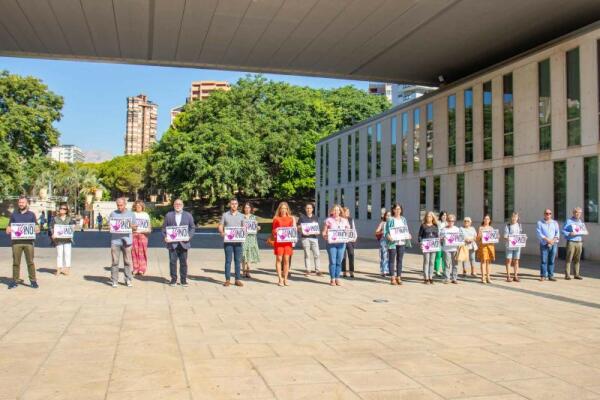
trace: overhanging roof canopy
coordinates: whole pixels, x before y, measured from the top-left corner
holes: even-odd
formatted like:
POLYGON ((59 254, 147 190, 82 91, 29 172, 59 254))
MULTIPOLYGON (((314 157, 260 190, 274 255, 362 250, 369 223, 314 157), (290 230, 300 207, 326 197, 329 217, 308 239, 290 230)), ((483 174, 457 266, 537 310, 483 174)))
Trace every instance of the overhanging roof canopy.
POLYGON ((448 83, 600 19, 600 0, 0 0, 0 55, 93 60, 117 62, 328 76, 363 80, 436 84, 438 75, 443 75, 448 83))

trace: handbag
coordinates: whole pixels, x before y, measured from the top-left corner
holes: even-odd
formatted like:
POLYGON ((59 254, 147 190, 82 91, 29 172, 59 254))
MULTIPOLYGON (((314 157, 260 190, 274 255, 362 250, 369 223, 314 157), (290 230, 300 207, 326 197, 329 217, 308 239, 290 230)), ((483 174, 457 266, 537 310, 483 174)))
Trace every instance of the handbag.
POLYGON ((461 245, 458 249, 455 256, 455 261, 460 262, 468 261, 469 257, 469 251, 466 245, 461 245))
POLYGON ((266 243, 268 246, 273 248, 275 245, 275 238, 272 233, 268 238, 267 237, 266 243))

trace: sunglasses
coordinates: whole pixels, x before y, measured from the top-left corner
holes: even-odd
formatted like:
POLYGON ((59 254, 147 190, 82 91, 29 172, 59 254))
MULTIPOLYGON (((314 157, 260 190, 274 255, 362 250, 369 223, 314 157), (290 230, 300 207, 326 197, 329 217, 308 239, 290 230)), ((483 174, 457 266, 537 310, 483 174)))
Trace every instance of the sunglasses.
POLYGON ((548 215, 552 215, 552 212, 546 212, 543 214, 548 215))
POLYGON ((60 208, 60 210, 68 211, 67 210, 66 208, 60 208))

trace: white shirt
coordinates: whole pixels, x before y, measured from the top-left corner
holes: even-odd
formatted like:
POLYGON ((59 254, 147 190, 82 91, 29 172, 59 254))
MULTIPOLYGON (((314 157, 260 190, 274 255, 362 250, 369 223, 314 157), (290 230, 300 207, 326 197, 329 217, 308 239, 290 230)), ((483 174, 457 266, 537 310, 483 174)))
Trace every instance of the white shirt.
POLYGON ((179 212, 176 211, 175 213, 175 217, 176 223, 178 226, 182 223, 181 222, 183 211, 179 212))

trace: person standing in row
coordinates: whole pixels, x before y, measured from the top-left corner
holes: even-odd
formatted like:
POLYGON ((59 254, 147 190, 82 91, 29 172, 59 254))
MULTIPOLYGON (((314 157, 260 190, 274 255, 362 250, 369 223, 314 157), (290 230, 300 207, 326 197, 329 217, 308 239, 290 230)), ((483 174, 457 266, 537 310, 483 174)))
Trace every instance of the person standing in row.
POLYGON ((56 237, 57 233, 55 227, 57 225, 66 225, 73 226, 75 223, 69 215, 69 209, 67 203, 62 203, 59 207, 58 215, 55 216, 49 226, 49 230, 53 232, 52 237, 52 241, 56 248, 57 252, 57 269, 55 273, 57 276, 61 274, 69 275, 71 266, 71 260, 72 246, 73 238, 60 238, 56 237))
POLYGON ((513 211, 510 221, 506 225, 504 229, 504 237, 506 245, 506 259, 505 263, 507 278, 506 277, 507 282, 511 282, 513 278, 511 278, 510 270, 511 264, 514 270, 514 282, 520 282, 519 275, 518 277, 521 247, 515 248, 509 248, 509 235, 523 234, 523 230, 519 220, 519 214, 513 211))
POLYGON ((295 219, 292 216, 287 202, 281 202, 278 207, 275 213, 272 224, 272 234, 275 239, 274 242, 274 253, 276 257, 276 269, 278 277, 278 286, 288 286, 289 284, 288 280, 290 264, 290 259, 293 252, 293 243, 289 242, 283 242, 279 237, 277 230, 280 228, 287 228, 294 227, 295 223, 295 219))
POLYGON ((250 264, 252 263, 256 264, 260 261, 259 256, 259 251, 257 239, 257 234, 260 229, 260 227, 257 222, 256 217, 253 213, 253 208, 251 202, 246 202, 243 208, 244 218, 244 223, 250 222, 251 224, 256 226, 256 232, 247 232, 245 241, 243 242, 242 249, 243 274, 245 278, 251 278, 250 271, 250 264))
POLYGON ((567 242, 566 251, 565 280, 571 280, 571 264, 574 263, 574 278, 578 280, 583 279, 580 274, 580 261, 583 249, 583 237, 581 233, 584 223, 581 218, 582 212, 582 208, 577 207, 572 210, 572 216, 565 223, 563 227, 563 234, 567 242))
MULTIPOLYGON (((231 264, 233 259, 235 274, 235 286, 241 287, 244 285, 241 281, 241 264, 243 249, 242 243, 232 242, 224 242, 225 262, 224 268, 225 272, 225 281, 223 285, 228 288, 231 284, 231 264)), ((224 213, 218 226, 218 231, 222 238, 225 236, 225 228, 230 227, 243 227, 244 215, 238 211, 239 202, 236 198, 230 200, 229 206, 230 210, 224 213)))
POLYGON ((100 212, 96 218, 96 222, 99 233, 100 232, 102 231, 103 221, 103 217, 100 212))
POLYGON ((298 222, 298 228, 301 234, 301 243, 304 251, 305 277, 310 275, 310 270, 311 258, 313 263, 315 272, 317 276, 321 276, 320 266, 319 241, 318 242, 319 233, 305 233, 302 226, 308 227, 308 224, 316 224, 318 227, 318 219, 314 213, 314 207, 312 203, 307 203, 305 206, 305 213, 300 215, 298 222))
POLYGON ((109 225, 114 221, 127 221, 131 228, 130 233, 111 233, 111 256, 112 260, 111 269, 111 277, 113 289, 118 287, 119 268, 120 256, 123 256, 125 283, 128 287, 132 287, 132 279, 133 279, 131 266, 133 237, 132 232, 134 232, 136 227, 135 222, 135 215, 126 208, 126 199, 122 197, 116 200, 117 210, 110 213, 109 220, 109 225))
POLYGON ((491 218, 487 213, 483 219, 481 225, 478 230, 477 241, 478 250, 477 251, 477 257, 480 263, 481 273, 481 282, 485 284, 487 283, 491 283, 490 272, 490 263, 495 260, 495 245, 492 243, 483 243, 483 232, 493 229, 491 218))
POLYGON ((476 278, 475 267, 475 255, 477 248, 476 240, 477 232, 472 225, 472 221, 470 217, 465 217, 463 221, 463 225, 460 229, 465 241, 464 248, 467 253, 467 261, 461 261, 463 274, 465 277, 467 274, 466 263, 469 262, 470 266, 471 276, 476 278))
POLYGON ((443 242, 442 249, 444 256, 444 260, 445 268, 444 266, 445 276, 444 283, 446 284, 450 282, 457 285, 457 274, 458 276, 457 262, 455 258, 458 248, 453 242, 451 236, 460 234, 460 229, 455 224, 456 218, 454 214, 449 214, 447 217, 447 222, 446 227, 442 228, 440 232, 440 236, 443 242))
MULTIPOLYGON (((435 262, 435 276, 441 276, 444 271, 444 263, 443 250, 437 251, 435 262)), ((437 226, 438 224, 438 230, 441 234, 441 230, 445 228, 447 224, 447 217, 448 215, 446 211, 441 211, 439 214, 438 221, 437 226)), ((440 238, 441 240, 441 235, 440 238)))
MULTIPOLYGON (((24 253, 28 270, 29 278, 31 287, 35 289, 39 288, 36 278, 36 271, 34 261, 34 246, 35 240, 28 239, 24 240, 19 240, 11 239, 11 243, 13 260, 13 273, 12 280, 8 285, 8 289, 14 289, 21 282, 20 275, 20 267, 22 255, 24 253)), ((12 213, 6 231, 7 235, 11 235, 11 224, 24 223, 31 224, 35 224, 35 234, 39 233, 40 229, 35 214, 29 210, 29 199, 23 196, 18 199, 18 209, 12 213)))
POLYGON ((343 213, 343 217, 347 220, 350 227, 355 234, 354 241, 350 241, 346 243, 342 266, 343 277, 347 277, 347 270, 349 273, 350 278, 354 278, 355 263, 354 254, 355 245, 357 238, 355 224, 353 218, 351 217, 349 208, 346 207, 342 208, 343 213))
POLYGON ((390 217, 390 213, 383 208, 381 211, 381 218, 379 223, 375 232, 375 237, 379 243, 380 249, 379 253, 380 255, 380 272, 382 277, 386 277, 389 272, 389 266, 388 253, 387 240, 385 239, 384 232, 385 226, 387 221, 390 217))
POLYGON ((192 214, 184 210, 184 202, 180 199, 176 199, 173 204, 173 210, 168 212, 164 219, 162 227, 162 232, 169 254, 170 282, 170 286, 174 287, 177 286, 177 262, 179 259, 179 270, 180 282, 183 287, 188 287, 187 279, 188 265, 187 261, 188 257, 188 251, 191 247, 191 243, 195 230, 195 223, 192 214), (189 240, 185 241, 167 241, 167 227, 176 227, 178 226, 187 227, 189 240))
POLYGON ((549 209, 545 209, 543 219, 538 221, 536 231, 538 239, 540 243, 541 262, 540 267, 540 281, 543 281, 547 279, 551 281, 557 281, 554 277, 554 272, 555 262, 560 234, 558 223, 552 219, 552 211, 549 209))
MULTIPOLYGON (((431 239, 440 237, 436 219, 434 213, 429 210, 425 215, 419 230, 418 238, 419 244, 425 239, 431 239)), ((423 252, 423 272, 424 284, 433 284, 434 265, 437 252, 423 252)))
POLYGON ((145 205, 143 201, 139 200, 134 203, 133 207, 137 228, 136 232, 133 233, 132 260, 133 264, 133 275, 144 275, 147 269, 147 264, 148 256, 147 258, 148 238, 151 232, 151 224, 150 217, 146 211, 145 213, 145 205))
POLYGON ((341 286, 340 280, 341 268, 341 264, 345 249, 346 243, 333 243, 329 241, 329 230, 345 230, 350 229, 347 219, 342 216, 342 207, 336 204, 329 211, 329 216, 325 222, 322 234, 324 239, 328 241, 327 248, 329 259, 330 286, 341 286))
POLYGON ((392 216, 386 222, 384 230, 384 236, 387 242, 389 270, 390 274, 390 281, 391 285, 401 285, 402 283, 401 277, 403 266, 403 258, 405 250, 405 240, 394 240, 391 235, 391 230, 394 228, 404 228, 409 229, 405 218, 403 215, 403 207, 397 203, 392 206, 391 210, 392 216))

